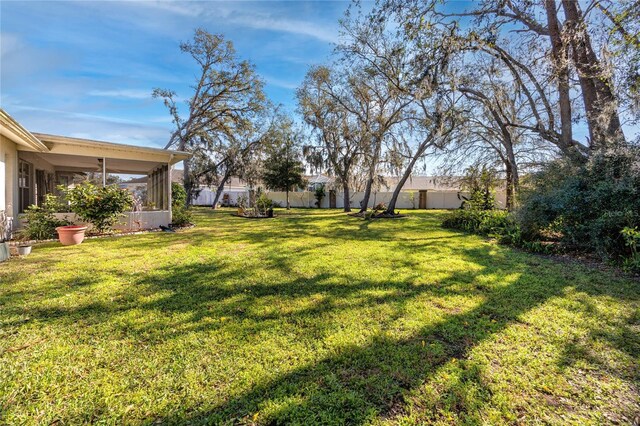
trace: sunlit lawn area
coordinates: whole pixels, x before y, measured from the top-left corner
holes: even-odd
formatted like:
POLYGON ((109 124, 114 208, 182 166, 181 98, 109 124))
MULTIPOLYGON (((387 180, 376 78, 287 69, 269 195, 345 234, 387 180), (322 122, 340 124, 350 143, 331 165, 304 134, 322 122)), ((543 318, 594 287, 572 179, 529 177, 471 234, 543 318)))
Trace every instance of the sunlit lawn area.
POLYGON ((335 211, 294 210, 271 220, 251 220, 230 216, 231 210, 215 212, 201 208, 196 215, 198 227, 174 234, 158 233, 85 241, 82 245, 64 248, 55 243, 36 247, 30 257, 0 263, 0 424, 136 424, 140 423, 251 424, 576 424, 631 423, 640 412, 640 282, 572 263, 562 263, 510 249, 475 236, 442 229, 439 225, 444 212, 413 212, 409 218, 383 221, 362 221, 335 211))

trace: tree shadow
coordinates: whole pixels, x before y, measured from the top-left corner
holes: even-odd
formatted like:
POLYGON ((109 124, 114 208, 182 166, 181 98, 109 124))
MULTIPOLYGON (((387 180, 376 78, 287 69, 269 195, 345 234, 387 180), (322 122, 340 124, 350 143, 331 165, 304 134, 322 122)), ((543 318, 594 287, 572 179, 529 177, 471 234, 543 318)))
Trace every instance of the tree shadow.
MULTIPOLYGON (((620 301, 638 301, 640 290, 618 289, 605 276, 592 280, 574 279, 576 268, 560 266, 548 260, 530 262, 530 255, 506 259, 505 251, 488 244, 472 249, 464 248, 458 235, 424 236, 425 226, 436 226, 431 219, 402 222, 420 234, 394 238, 393 232, 375 225, 360 229, 357 221, 345 225, 343 216, 337 216, 327 232, 308 225, 309 216, 287 217, 276 232, 264 233, 262 228, 235 230, 229 225, 219 231, 234 234, 233 244, 247 244, 261 253, 260 264, 246 264, 223 258, 198 260, 130 274, 128 283, 110 301, 92 301, 83 305, 55 306, 30 306, 29 315, 40 322, 85 323, 109 322, 114 331, 138 340, 163 342, 196 332, 236 331, 247 340, 264 331, 289 333, 306 343, 323 340, 331 331, 341 327, 337 314, 347 309, 375 311, 378 305, 386 307, 383 319, 377 319, 381 331, 362 342, 350 342, 286 373, 272 374, 252 388, 229 394, 199 406, 181 407, 181 411, 157 420, 175 424, 226 424, 257 422, 267 424, 363 424, 376 419, 400 416, 407 405, 407 395, 426 383, 443 388, 434 396, 433 407, 446 407, 470 423, 481 422, 477 411, 490 400, 490 391, 484 382, 482 367, 468 360, 470 351, 511 325, 519 323, 523 315, 571 289, 590 295, 605 295, 620 301), (295 265, 312 259, 319 252, 332 247, 333 241, 374 243, 383 240, 400 253, 430 250, 434 258, 458 256, 467 269, 441 271, 433 265, 427 271, 439 273, 437 278, 424 277, 425 270, 407 255, 394 257, 398 269, 412 271, 403 275, 375 279, 364 272, 360 278, 338 270, 322 269, 301 277, 295 265), (400 337, 389 330, 417 299, 428 309, 437 310, 439 318, 400 337), (134 309, 155 313, 156 323, 147 318, 112 321, 115 317, 134 309), (292 249, 279 249, 279 240, 301 237, 313 242, 292 249), (265 270, 276 271, 277 281, 254 278, 265 270), (461 308, 451 304, 463 296, 478 302, 461 308), (290 309, 265 309, 276 300, 280 308, 290 305, 290 309), (443 372, 455 371, 446 381, 443 372)), ((151 241, 157 247, 178 246, 186 239, 193 246, 204 245, 212 235, 201 231, 135 241, 120 241, 113 245, 132 250, 146 248, 151 241)), ((635 352, 637 340, 627 341, 635 332, 637 317, 627 330, 610 337, 610 343, 635 352)), ((83 283, 76 278, 59 284, 62 288, 95 284, 97 275, 83 283)), ((16 309, 20 294, 4 301, 16 309)), ((426 421, 437 419, 437 408, 426 421)), ((102 273, 119 275, 116 268, 102 273)), ((568 354, 580 353, 568 347, 568 354)), ((206 230, 216 227, 214 220, 206 230)))
MULTIPOLYGON (((446 315, 442 320, 423 328, 409 337, 399 338, 384 332, 377 335, 366 345, 353 344, 340 348, 339 352, 313 363, 275 377, 225 401, 207 408, 201 407, 190 414, 163 418, 168 423, 233 423, 249 421, 261 410, 260 424, 363 424, 376 418, 393 416, 402 410, 404 398, 408 392, 436 376, 445 365, 457 361, 463 370, 460 375, 466 382, 461 388, 472 387, 478 398, 461 398, 453 408, 470 419, 476 418, 478 406, 486 396, 478 366, 464 363, 469 351, 511 324, 519 322, 522 315, 563 293, 568 286, 580 287, 581 283, 572 281, 561 274, 549 279, 542 285, 533 285, 530 278, 535 272, 525 264, 511 265, 519 278, 510 283, 496 286, 489 291, 482 289, 484 300, 472 309, 446 315)), ((384 301, 389 304, 395 296, 396 308, 401 310, 404 303, 420 295, 432 293, 439 296, 460 291, 454 287, 463 279, 469 282, 469 276, 463 271, 451 273, 439 287, 427 286, 416 288, 410 283, 391 283, 389 287, 400 288, 404 290, 384 301)), ((367 288, 368 284, 361 282, 348 289, 341 290, 335 287, 323 287, 324 276, 319 276, 311 287, 306 287, 301 293, 329 292, 335 296, 335 300, 309 310, 303 314, 319 317, 327 310, 341 309, 340 304, 335 302, 367 288)), ((464 250, 464 256, 475 261, 480 259, 484 269, 476 274, 470 284, 486 272, 493 260, 490 246, 478 249, 464 250)), ((273 292, 284 295, 291 291, 299 292, 300 282, 292 281, 291 286, 256 289, 256 295, 265 296, 273 292)), ((460 392, 461 386, 455 386, 455 392, 460 392)), ((374 288, 381 283, 368 283, 374 288)), ((374 299, 362 303, 377 303, 374 299)), ((267 318, 257 318, 258 322, 267 318)))

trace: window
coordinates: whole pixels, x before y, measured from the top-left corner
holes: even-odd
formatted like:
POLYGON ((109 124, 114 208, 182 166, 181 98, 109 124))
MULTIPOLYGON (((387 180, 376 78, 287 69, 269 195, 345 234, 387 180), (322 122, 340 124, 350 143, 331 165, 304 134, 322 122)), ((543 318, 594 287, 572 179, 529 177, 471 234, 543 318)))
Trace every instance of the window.
POLYGON ((20 160, 18 167, 18 186, 19 202, 20 212, 24 212, 27 207, 32 204, 31 197, 32 192, 33 188, 32 181, 32 165, 26 161, 20 160))

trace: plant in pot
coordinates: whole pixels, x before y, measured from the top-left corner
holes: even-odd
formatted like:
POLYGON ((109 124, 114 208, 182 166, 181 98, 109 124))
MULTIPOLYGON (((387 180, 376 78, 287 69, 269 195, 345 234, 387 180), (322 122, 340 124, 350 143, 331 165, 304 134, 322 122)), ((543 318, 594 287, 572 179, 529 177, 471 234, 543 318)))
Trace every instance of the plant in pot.
POLYGON ((7 260, 10 256, 10 252, 9 245, 6 241, 9 228, 9 223, 4 210, 0 210, 0 262, 7 260))
MULTIPOLYGON (((99 234, 108 233, 127 210, 132 208, 134 202, 131 194, 115 185, 111 185, 103 187, 97 186, 89 181, 85 181, 72 188, 60 187, 69 203, 70 210, 77 215, 82 222, 90 223, 95 231, 99 234)), ((62 243, 79 244, 83 240, 87 226, 73 226, 75 227, 65 226, 58 230, 62 243), (62 233, 66 233, 70 238, 64 242, 62 233)))
POLYGON ((32 243, 26 237, 19 233, 18 238, 20 242, 16 247, 18 255, 22 256, 26 256, 30 254, 32 250, 32 243))
POLYGON ((24 227, 18 232, 18 239, 23 242, 18 246, 19 254, 24 255, 29 254, 31 245, 28 241, 52 239, 56 238, 56 229, 61 226, 69 225, 68 221, 56 217, 55 214, 60 208, 60 204, 58 198, 51 194, 46 194, 43 202, 41 206, 31 205, 25 210, 24 217, 25 222, 24 227))

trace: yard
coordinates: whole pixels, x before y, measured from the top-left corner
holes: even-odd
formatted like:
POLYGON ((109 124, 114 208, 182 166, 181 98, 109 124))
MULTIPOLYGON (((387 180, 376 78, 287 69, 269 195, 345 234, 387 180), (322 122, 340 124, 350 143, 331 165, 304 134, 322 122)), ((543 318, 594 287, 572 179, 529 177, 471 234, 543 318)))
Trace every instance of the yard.
POLYGON ((418 212, 405 219, 365 222, 331 210, 278 211, 279 217, 271 220, 251 220, 230 216, 231 210, 196 210, 197 227, 178 233, 152 233, 127 237, 86 240, 82 245, 64 248, 54 243, 36 247, 31 256, 0 264, 0 424, 137 424, 141 423, 194 424, 575 424, 632 423, 640 411, 640 282, 574 263, 553 261, 494 244, 482 238, 440 228, 443 212, 418 212))

